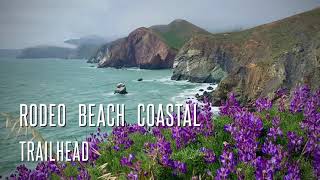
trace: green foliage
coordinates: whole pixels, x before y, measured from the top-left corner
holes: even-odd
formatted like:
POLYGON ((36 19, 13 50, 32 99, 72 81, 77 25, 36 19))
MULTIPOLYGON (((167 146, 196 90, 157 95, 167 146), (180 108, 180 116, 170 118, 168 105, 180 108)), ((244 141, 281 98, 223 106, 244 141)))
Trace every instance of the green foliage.
POLYGON ((57 174, 53 173, 53 175, 52 173, 50 179, 53 180, 60 180, 60 178, 57 174))
POLYGON ((299 165, 300 165, 301 170, 302 174, 301 179, 316 179, 316 178, 313 172, 313 168, 311 164, 310 160, 308 160, 305 158, 301 158, 299 165))
POLYGON ((178 37, 176 33, 171 32, 168 32, 164 33, 160 33, 161 36, 168 45, 172 48, 177 49, 177 50, 181 48, 188 39, 187 38, 179 37, 178 37))
POLYGON ((194 35, 197 34, 210 34, 210 33, 184 20, 176 20, 167 25, 153 26, 152 25, 151 29, 158 33, 159 36, 172 48, 178 50, 194 35))
POLYGON ((205 163, 204 162, 202 155, 198 148, 192 147, 193 146, 189 146, 173 154, 173 159, 178 160, 179 160, 186 163, 188 170, 186 176, 189 177, 193 175, 194 174, 200 174, 205 171, 206 168, 208 168, 208 165, 205 163))
POLYGON ((300 123, 304 118, 302 113, 296 114, 294 115, 290 113, 280 113, 281 122, 280 126, 283 131, 284 135, 285 134, 289 131, 291 131, 295 132, 300 135, 304 135, 304 133, 302 129, 301 128, 300 123))
POLYGON ((250 165, 242 163, 240 163, 237 167, 238 171, 239 170, 243 175, 244 173, 245 179, 255 179, 254 170, 254 168, 250 165))
POLYGON ((78 171, 77 166, 73 166, 69 163, 65 164, 67 165, 65 169, 64 168, 64 172, 65 176, 70 178, 71 177, 77 177, 78 173, 78 171))

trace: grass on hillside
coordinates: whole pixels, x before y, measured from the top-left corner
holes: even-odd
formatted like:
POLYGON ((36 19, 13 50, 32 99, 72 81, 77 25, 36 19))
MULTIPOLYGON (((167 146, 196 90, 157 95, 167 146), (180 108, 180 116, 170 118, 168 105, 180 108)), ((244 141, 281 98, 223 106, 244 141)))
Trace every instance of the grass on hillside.
POLYGON ((196 34, 210 34, 210 33, 184 20, 176 20, 167 25, 154 26, 150 28, 152 29, 159 34, 159 35, 168 45, 170 47, 174 49, 179 50, 190 38, 196 34))

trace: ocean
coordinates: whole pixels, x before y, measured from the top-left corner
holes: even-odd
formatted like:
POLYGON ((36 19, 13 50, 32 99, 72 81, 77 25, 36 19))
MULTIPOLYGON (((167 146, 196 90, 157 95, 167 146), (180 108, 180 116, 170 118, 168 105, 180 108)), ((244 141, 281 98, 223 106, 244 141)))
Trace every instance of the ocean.
MULTIPOLYGON (((130 123, 136 122, 137 106, 139 103, 154 104, 183 103, 189 98, 194 96, 201 88, 206 89, 210 84, 191 83, 184 81, 175 81, 169 80, 173 70, 143 70, 135 68, 122 69, 104 68, 97 68, 91 64, 86 63, 85 60, 42 59, 14 59, 2 58, 0 61, 0 112, 6 112, 18 117, 20 104, 65 104, 67 108, 67 123, 66 127, 49 127, 38 128, 42 136, 48 141, 82 140, 90 133, 96 131, 96 127, 90 127, 78 128, 78 104, 125 104, 126 114, 126 121, 130 123), (120 82, 125 84, 127 88, 128 94, 124 95, 114 94, 115 87, 120 82), (143 81, 136 80, 143 77, 143 81)), ((21 136, 17 137, 9 131, 10 129, 5 128, 5 118, 0 116, 0 175, 6 174, 15 169, 16 165, 21 164, 20 159, 20 151, 19 140, 30 140, 31 137, 21 136)), ((110 128, 101 130, 107 132, 110 128)))

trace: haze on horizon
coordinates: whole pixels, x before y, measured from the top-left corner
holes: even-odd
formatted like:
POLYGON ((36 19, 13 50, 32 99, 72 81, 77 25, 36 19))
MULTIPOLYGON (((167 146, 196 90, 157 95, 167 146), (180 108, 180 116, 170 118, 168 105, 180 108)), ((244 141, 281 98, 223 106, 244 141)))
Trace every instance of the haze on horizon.
POLYGON ((0 48, 21 48, 39 45, 63 45, 63 41, 72 38, 77 38, 92 35, 97 35, 106 38, 110 40, 124 36, 136 28, 143 26, 147 27, 159 24, 167 24, 176 19, 184 19, 211 32, 215 32, 230 31, 238 29, 243 29, 274 21, 315 8, 320 6, 320 0, 219 0, 203 0, 199 1, 193 0, 188 1, 182 0, 161 0, 163 1, 149 0, 124 1, 116 0, 49 0, 0 0, 0 48))

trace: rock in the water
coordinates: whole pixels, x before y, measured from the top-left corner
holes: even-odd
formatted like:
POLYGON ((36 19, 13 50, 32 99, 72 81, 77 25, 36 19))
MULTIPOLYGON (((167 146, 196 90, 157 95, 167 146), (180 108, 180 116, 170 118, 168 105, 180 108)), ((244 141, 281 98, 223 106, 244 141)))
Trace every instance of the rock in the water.
POLYGON ((207 87, 207 90, 211 90, 215 89, 211 86, 207 87))
POLYGON ((125 84, 121 83, 119 83, 118 85, 117 83, 116 90, 113 92, 116 94, 127 94, 128 92, 127 93, 125 84))
POLYGON ((136 81, 143 81, 143 78, 140 78, 136 81))
POLYGON ((204 91, 204 89, 199 89, 200 92, 204 91))
POLYGON ((195 96, 195 97, 198 101, 202 101, 203 99, 203 95, 199 95, 198 92, 195 96))

